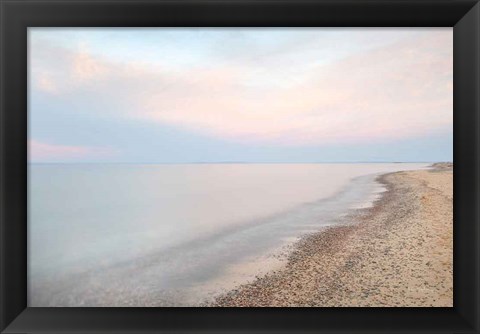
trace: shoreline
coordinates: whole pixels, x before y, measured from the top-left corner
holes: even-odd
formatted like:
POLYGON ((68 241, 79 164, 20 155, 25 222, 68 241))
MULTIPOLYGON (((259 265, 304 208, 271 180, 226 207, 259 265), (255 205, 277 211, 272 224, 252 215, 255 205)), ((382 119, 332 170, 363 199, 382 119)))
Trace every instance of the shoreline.
POLYGON ((341 225, 328 227, 321 231, 306 235, 293 245, 285 266, 281 268, 219 296, 206 306, 225 307, 250 307, 327 306, 331 307, 366 306, 386 307, 393 306, 424 306, 451 307, 453 303, 453 265, 452 164, 433 164, 430 169, 382 174, 375 179, 387 189, 369 208, 357 209, 345 217, 341 225))

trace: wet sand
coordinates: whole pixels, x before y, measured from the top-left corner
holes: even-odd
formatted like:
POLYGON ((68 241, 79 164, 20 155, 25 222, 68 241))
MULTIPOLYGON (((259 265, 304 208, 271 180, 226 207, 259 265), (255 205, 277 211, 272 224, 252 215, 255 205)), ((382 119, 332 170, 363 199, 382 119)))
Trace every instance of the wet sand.
POLYGON ((345 307, 354 306, 387 307, 391 306, 406 307, 451 307, 453 302, 453 173, 451 164, 435 164, 433 169, 385 174, 377 179, 386 186, 387 191, 372 208, 358 210, 345 218, 344 224, 307 236, 296 244, 285 267, 218 297, 210 306, 224 306, 251 307, 264 306, 285 307, 294 306, 345 307))

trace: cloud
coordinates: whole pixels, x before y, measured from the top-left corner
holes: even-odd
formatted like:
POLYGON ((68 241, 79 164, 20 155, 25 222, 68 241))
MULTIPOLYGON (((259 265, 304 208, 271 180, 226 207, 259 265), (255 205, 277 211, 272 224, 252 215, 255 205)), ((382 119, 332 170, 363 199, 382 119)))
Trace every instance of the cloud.
POLYGON ((400 40, 350 54, 328 62, 314 62, 315 57, 322 57, 322 51, 312 55, 309 49, 298 48, 298 65, 290 43, 286 43, 288 57, 282 57, 282 48, 275 44, 275 52, 256 51, 256 57, 235 57, 228 51, 223 61, 209 62, 199 65, 172 69, 168 63, 152 64, 136 62, 118 62, 90 54, 85 47, 75 50, 56 47, 42 43, 33 44, 32 55, 34 88, 46 94, 59 94, 81 108, 74 108, 76 112, 89 112, 88 104, 97 101, 102 105, 102 113, 111 117, 124 117, 174 126, 194 132, 233 141, 287 145, 322 145, 334 143, 351 143, 410 137, 451 130, 453 121, 452 82, 452 31, 443 29, 408 33, 400 40), (309 52, 309 66, 302 62, 304 52, 309 52), (56 63, 44 58, 49 54, 55 54, 56 63))
POLYGON ((74 54, 72 60, 72 76, 75 80, 88 82, 89 80, 101 78, 102 77, 108 75, 109 66, 98 60, 94 56, 93 58, 83 46, 81 50, 74 54))
POLYGON ((63 160, 74 160, 86 158, 96 158, 109 157, 115 154, 116 152, 109 148, 78 146, 73 146, 53 144, 35 140, 29 140, 29 161, 48 161, 60 159, 63 160))
POLYGON ((54 94, 58 92, 58 88, 55 83, 53 79, 47 74, 39 74, 38 77, 37 81, 37 85, 38 89, 47 93, 54 94))

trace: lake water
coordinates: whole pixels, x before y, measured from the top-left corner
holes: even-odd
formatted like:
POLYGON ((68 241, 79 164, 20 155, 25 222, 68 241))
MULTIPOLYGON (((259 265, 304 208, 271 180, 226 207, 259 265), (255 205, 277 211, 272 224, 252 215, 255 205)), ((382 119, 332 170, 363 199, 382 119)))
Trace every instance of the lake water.
POLYGON ((277 265, 273 255, 302 236, 338 222, 340 217, 351 209, 370 205, 383 189, 375 180, 376 176, 388 172, 424 168, 428 164, 214 164, 168 165, 34 164, 29 166, 29 210, 28 235, 29 239, 28 270, 29 306, 188 306, 200 303, 277 265))

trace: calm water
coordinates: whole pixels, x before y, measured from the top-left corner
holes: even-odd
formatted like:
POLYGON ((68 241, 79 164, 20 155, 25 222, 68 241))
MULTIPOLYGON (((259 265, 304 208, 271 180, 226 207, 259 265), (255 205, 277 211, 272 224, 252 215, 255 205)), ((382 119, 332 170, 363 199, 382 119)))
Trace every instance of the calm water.
POLYGON ((183 306, 194 305, 249 279, 276 262, 269 256, 302 235, 336 223, 349 209, 369 205, 383 188, 373 180, 377 175, 387 172, 423 168, 426 164, 224 164, 211 165, 31 165, 29 171, 29 306, 183 306))

